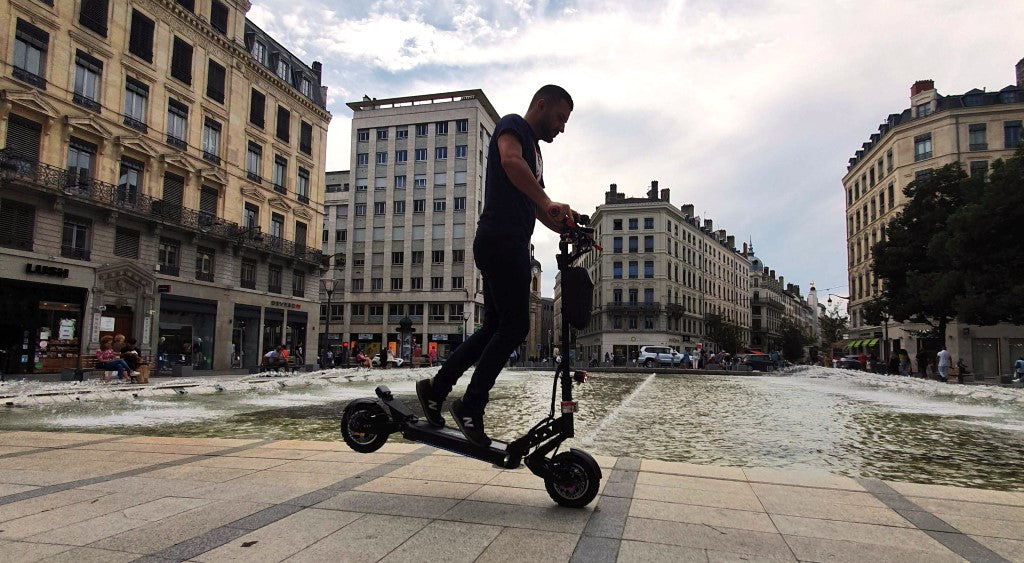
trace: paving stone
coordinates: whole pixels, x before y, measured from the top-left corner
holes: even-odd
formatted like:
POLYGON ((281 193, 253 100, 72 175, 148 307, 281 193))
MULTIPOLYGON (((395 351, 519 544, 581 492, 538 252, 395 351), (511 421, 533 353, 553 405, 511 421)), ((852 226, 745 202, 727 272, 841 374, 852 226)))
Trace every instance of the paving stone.
POLYGON ((191 463, 190 465, 196 467, 240 469, 257 470, 262 470, 278 466, 288 462, 287 459, 228 456, 218 456, 216 457, 207 457, 191 463))
POLYGON ((844 540, 792 536, 786 535, 785 539, 799 560, 804 561, 826 561, 840 563, 860 563, 868 560, 874 563, 927 563, 964 562, 963 558, 948 550, 944 552, 911 550, 887 545, 880 545, 844 540))
POLYGON ((171 454, 179 454, 184 456, 201 455, 211 455, 224 448, 206 445, 175 443, 131 443, 119 441, 80 446, 82 448, 103 451, 132 452, 145 452, 171 454))
POLYGON ((914 500, 912 497, 922 497, 1008 505, 1018 507, 1024 507, 1024 492, 997 491, 993 490, 975 489, 937 485, 886 481, 884 482, 899 493, 914 500))
POLYGON ((458 499, 465 499, 483 486, 478 484, 462 483, 453 483, 449 482, 387 477, 379 477, 356 487, 355 490, 361 491, 418 496, 425 496, 458 499))
POLYGON ((592 511, 590 507, 582 509, 573 509, 561 507, 552 503, 545 507, 539 507, 480 502, 466 500, 460 502, 440 517, 446 520, 541 530, 579 534, 584 529, 592 511))
POLYGON ((1002 538, 979 536, 973 536, 974 539, 989 549, 1003 557, 1009 561, 1024 561, 1024 541, 1014 540, 1002 538))
POLYGON ((678 488, 739 494, 754 494, 751 485, 745 482, 678 475, 646 472, 640 472, 636 478, 636 483, 641 484, 665 487, 678 488))
POLYGON ((956 515, 990 519, 1006 520, 1020 522, 1024 522, 1024 507, 1009 506, 989 503, 918 497, 910 497, 910 500, 923 509, 939 515, 956 515))
POLYGON ((0 522, 3 522, 55 509, 61 507, 106 496, 106 492, 78 489, 69 489, 0 506, 0 522))
POLYGON ((759 496, 766 511, 771 514, 778 514, 823 519, 836 520, 902 527, 914 527, 908 520, 892 509, 885 507, 875 507, 836 503, 809 499, 795 495, 784 497, 773 495, 766 498, 759 496))
POLYGON ((579 538, 574 534, 551 532, 513 528, 504 528, 474 563, 498 563, 507 561, 511 558, 521 561, 538 562, 564 562, 569 560, 572 555, 579 538))
POLYGON ((22 485, 14 484, 0 483, 0 497, 37 489, 38 487, 31 485, 22 485))
POLYGON ((192 560, 200 555, 217 548, 247 533, 244 529, 221 527, 191 538, 162 550, 152 555, 158 558, 180 561, 192 560))
POLYGON ((588 536, 618 539, 622 537, 622 533, 628 517, 632 499, 603 496, 598 498, 598 503, 586 525, 583 535, 588 536))
POLYGON ((310 458, 319 454, 320 452, 313 450, 283 449, 263 446, 225 454, 222 457, 258 458, 263 459, 282 459, 289 460, 310 458))
POLYGON ((17 446, 35 448, 58 448, 69 447, 96 440, 117 438, 120 436, 113 434, 92 434, 49 432, 17 431, 0 433, 0 444, 7 446, 17 446))
POLYGON ((314 461, 305 459, 289 461, 267 470, 282 473, 314 473, 330 475, 337 480, 377 468, 379 464, 342 462, 314 461))
POLYGON ((492 485, 485 485, 480 487, 468 497, 468 500, 475 501, 541 507, 545 508, 552 506, 554 502, 545 490, 501 487, 492 485))
POLYGON ((302 510, 304 508, 298 505, 278 504, 252 514, 228 524, 229 527, 237 528, 247 530, 256 530, 277 522, 285 518, 302 510))
POLYGON ((782 515, 774 515, 772 519, 780 532, 788 536, 799 536, 838 540, 848 540, 860 543, 870 544, 921 551, 944 553, 948 551, 944 546, 920 530, 858 523, 816 519, 782 515))
POLYGON ((450 470, 444 467, 422 466, 411 465, 398 467, 388 474, 389 477, 468 483, 486 484, 501 472, 497 469, 489 469, 486 464, 478 463, 474 469, 466 469, 450 470))
POLYGON ((460 501, 453 499, 416 496, 398 495, 357 491, 348 491, 340 493, 334 497, 315 506, 316 508, 376 514, 380 514, 426 518, 437 518, 456 505, 460 501))
POLYGON ((321 539, 330 535, 359 517, 359 514, 315 509, 304 509, 278 521, 271 523, 252 532, 234 539, 217 548, 192 558, 198 561, 280 561, 303 550, 321 539))
POLYGON ((831 488, 858 491, 866 490, 862 485, 852 478, 828 473, 823 471, 800 469, 752 468, 743 468, 743 472, 747 480, 751 481, 800 486, 801 487, 831 488))
POLYGON ((634 499, 629 510, 629 516, 640 518, 663 520, 696 524, 704 524, 715 527, 724 527, 772 533, 778 532, 767 513, 746 511, 656 501, 640 499, 634 499))
POLYGON ((501 531, 501 527, 460 522, 436 521, 429 524, 417 532, 405 542, 381 560, 382 563, 402 563, 443 561, 447 563, 474 562, 501 531))
POLYGON ((785 559, 791 557, 791 552, 780 534, 711 526, 704 524, 681 523, 630 517, 627 521, 622 540, 632 540, 651 543, 659 543, 704 549, 711 549, 770 559, 785 559))
POLYGON ((427 525, 431 520, 408 517, 370 514, 364 515, 333 533, 287 559, 288 563, 319 563, 325 561, 344 561, 354 563, 378 561, 427 525))
POLYGON ((189 464, 164 468, 146 473, 147 478, 220 483, 255 473, 254 469, 221 468, 215 467, 207 467, 189 464))
POLYGON ((314 461, 343 462, 353 463, 376 464, 384 464, 393 463, 405 457, 408 454, 396 453, 381 453, 380 451, 367 454, 350 451, 331 451, 327 452, 317 452, 303 459, 314 461))
POLYGON ((96 482, 78 487, 82 490, 92 490, 110 493, 143 493, 164 496, 179 496, 184 497, 189 496, 196 498, 195 492, 210 485, 208 482, 151 478, 148 473, 137 476, 132 476, 96 482))
POLYGON ((623 541, 619 549, 617 561, 621 563, 706 563, 708 559, 705 549, 672 545, 631 541, 623 541))
POLYGON ((641 460, 640 471, 649 472, 686 475, 716 479, 728 479, 745 481, 746 477, 742 469, 733 467, 725 467, 706 465, 702 465, 680 462, 669 462, 657 460, 641 460))
POLYGON ((84 521, 114 513, 118 513, 127 508, 143 504, 157 499, 153 495, 117 493, 103 496, 93 500, 67 505, 4 522, 0 538, 7 539, 20 539, 71 526, 84 521))
POLYGON ((810 501, 826 504, 837 504, 872 507, 884 509, 887 505, 870 493, 862 492, 810 488, 769 484, 751 483, 750 487, 759 499, 772 501, 785 502, 795 499, 806 499, 810 501))
POLYGON ((988 517, 977 517, 952 514, 936 514, 935 516, 940 518, 961 532, 974 536, 987 536, 1018 540, 1024 540, 1024 520, 1006 520, 988 517))
POLYGON ((540 478, 527 470, 516 470, 514 471, 503 471, 486 483, 490 485, 521 488, 539 489, 543 490, 545 488, 544 481, 540 478))
POLYGON ((614 563, 618 557, 621 540, 605 537, 601 537, 584 535, 579 539, 570 561, 572 563, 614 563))
POLYGON ((137 554, 117 551, 106 550, 89 547, 75 547, 46 558, 42 560, 46 563, 88 563, 92 562, 99 563, 113 563, 133 561, 138 557, 137 554))
POLYGON ((636 484, 634 492, 634 499, 656 500, 679 503, 758 512, 763 510, 762 504, 754 494, 740 494, 713 492, 708 492, 690 489, 665 488, 652 485, 636 484))

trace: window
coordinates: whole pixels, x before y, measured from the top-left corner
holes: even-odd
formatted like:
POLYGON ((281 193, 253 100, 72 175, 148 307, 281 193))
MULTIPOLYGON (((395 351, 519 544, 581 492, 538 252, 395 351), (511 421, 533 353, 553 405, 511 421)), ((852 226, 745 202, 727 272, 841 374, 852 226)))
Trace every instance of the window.
POLYGON ((130 208, 134 208, 137 201, 137 196, 140 191, 143 167, 143 163, 127 157, 122 157, 120 164, 119 178, 118 182, 116 200, 119 206, 130 208))
POLYGON ((425 162, 427 158, 427 149, 423 148, 415 149, 415 160, 418 162, 425 162))
POLYGON ((447 160, 447 147, 435 147, 435 160, 447 160))
POLYGON ((445 254, 444 250, 432 250, 432 264, 444 264, 444 254, 445 254))
POLYGON ((177 4, 181 5, 184 8, 190 12, 194 12, 194 0, 175 0, 177 4))
POLYGON ((79 23, 83 26, 91 30, 104 37, 107 36, 108 0, 82 0, 79 15, 79 23))
POLYGON ((443 290, 444 288, 443 280, 444 278, 440 276, 431 277, 431 290, 443 290))
POLYGON ((155 26, 154 21, 136 10, 132 10, 131 26, 129 40, 129 52, 148 62, 152 63, 153 50, 154 30, 155 26))
POLYGON ((424 256, 424 251, 416 251, 412 251, 411 262, 413 264, 423 264, 424 256))
POLYGON ((987 149, 986 132, 987 127, 986 124, 971 124, 969 127, 969 150, 983 150, 987 149))
POLYGON ((335 237, 336 243, 347 242, 347 229, 338 229, 335 233, 335 237))
POLYGON ((42 30, 18 18, 17 22, 12 75, 17 79, 37 87, 45 89, 46 84, 45 77, 45 57, 48 46, 49 34, 42 30))
POLYGON ((146 123, 146 116, 149 88, 146 84, 140 82, 130 77, 126 77, 124 108, 124 124, 144 133, 148 131, 146 123))
POLYGON ((376 165, 387 165, 387 153, 382 151, 376 153, 375 161, 376 165))
POLYGON ((414 189, 422 189, 426 187, 426 174, 416 174, 414 177, 414 189))
MULTIPOLYGON (((371 291, 378 292, 383 290, 383 277, 372 277, 371 280, 371 291)), ((383 307, 381 306, 370 305, 370 316, 377 315, 377 316, 382 315, 383 311, 375 311, 375 307, 383 307)))
POLYGON ((298 169, 297 182, 297 196, 300 203, 307 204, 309 203, 309 171, 301 167, 298 169))
POLYGON ((433 203, 433 208, 434 212, 444 212, 446 209, 446 200, 442 199, 435 199, 433 203))
POLYGON ((312 125, 303 121, 300 121, 300 139, 299 150, 307 155, 311 155, 312 151, 312 125))
POLYGON ((654 251, 654 235, 648 235, 644 237, 644 252, 649 253, 654 251))
POLYGON ((247 178, 252 181, 259 183, 261 179, 262 146, 250 141, 248 144, 246 162, 247 178))
POLYGON ((414 203, 413 210, 413 214, 425 213, 425 199, 417 199, 412 202, 414 203))
POLYGON ((983 160, 981 161, 971 161, 969 167, 970 165, 970 177, 978 179, 983 179, 986 177, 988 170, 988 161, 983 160))
POLYGON ((277 115, 276 137, 286 143, 289 143, 290 117, 290 112, 286 109, 284 107, 278 106, 277 115))
POLYGON ((73 96, 74 103, 95 112, 99 112, 101 107, 99 102, 100 84, 102 73, 103 63, 97 59, 79 50, 77 50, 73 96))
POLYGON ((628 252, 633 253, 638 252, 638 236, 629 236, 628 239, 628 252))
POLYGON ((262 43, 258 41, 254 41, 251 49, 251 53, 254 59, 258 61, 261 64, 266 65, 266 46, 262 43))
POLYGON ((303 75, 300 80, 299 86, 299 90, 305 97, 310 98, 312 97, 312 84, 309 78, 303 75))
POLYGON ((139 258, 140 238, 140 233, 138 231, 117 226, 115 229, 115 234, 114 255, 118 257, 131 258, 135 259, 139 258))
POLYGON ((171 64, 171 76, 186 84, 191 85, 192 79, 192 66, 193 46, 176 37, 174 37, 171 64))
POLYGON ((369 141, 369 129, 361 129, 357 131, 357 142, 364 142, 369 141))
POLYGON ((206 95, 210 98, 220 103, 224 102, 225 82, 225 67, 212 60, 208 60, 207 84, 206 95))
POLYGON ((287 161, 282 157, 278 155, 275 155, 272 181, 274 190, 285 195, 287 192, 285 185, 287 173, 287 161))
POLYGON ((357 153, 357 166, 368 166, 368 153, 357 153))
MULTIPOLYGON (((351 283, 352 291, 359 292, 364 291, 364 278, 352 278, 351 283)), ((353 316, 356 316, 355 310, 353 310, 353 316)), ((353 305, 353 309, 355 309, 356 305, 353 305)))
POLYGON ((288 64, 280 54, 278 54, 277 63, 275 69, 275 71, 278 77, 286 82, 290 82, 289 77, 290 69, 288 64))
POLYGON ((366 203, 356 203, 354 210, 356 216, 366 216, 366 203))
POLYGON ((251 89, 249 122, 261 129, 265 126, 265 95, 255 89, 251 89))
POLYGON ((931 102, 926 102, 917 105, 916 107, 917 117, 923 117, 929 115, 931 112, 931 102))
POLYGON ((292 295, 296 297, 304 297, 305 293, 305 286, 306 284, 305 273, 299 270, 293 270, 292 281, 292 295))
POLYGON ((623 275, 623 271, 622 262, 613 262, 613 279, 622 279, 623 275))
POLYGON ((453 263, 464 263, 465 259, 465 249, 457 249, 452 251, 452 259, 453 263))
POLYGON ((384 141, 388 140, 388 128, 376 129, 376 139, 379 141, 384 141))
POLYGON ((196 268, 195 279, 201 281, 214 282, 214 263, 215 249, 203 247, 199 246, 196 251, 196 268))
POLYGON ((282 291, 282 280, 283 274, 281 266, 272 265, 268 267, 268 280, 267 291, 270 293, 280 294, 282 291))
POLYGON ((622 237, 613 237, 613 253, 623 253, 623 241, 622 237))
POLYGON ((259 229, 259 209, 256 205, 249 203, 245 203, 243 210, 243 227, 250 229, 259 229))
POLYGON ((398 200, 394 202, 393 208, 395 215, 404 215, 406 210, 406 202, 403 200, 398 200))
POLYGON ((166 137, 167 143, 180 149, 185 149, 187 145, 186 138, 188 113, 189 107, 174 100, 168 100, 167 136, 166 137))
POLYGON ((435 122, 435 135, 448 135, 448 122, 435 122))
POLYGON ((404 150, 395 150, 395 164, 403 164, 407 162, 407 150, 403 149, 404 150))
POLYGON ((654 288, 644 288, 644 303, 649 304, 654 304, 654 288))
POLYGON ((468 154, 468 145, 456 145, 455 150, 455 159, 466 159, 468 154))
POLYGON ((400 265, 404 264, 404 252, 400 251, 392 252, 392 256, 391 265, 400 265))
POLYGON ((644 229, 653 229, 654 227, 654 218, 648 217, 649 218, 644 218, 644 229))
POLYGON ((637 230, 638 228, 638 219, 636 218, 632 218, 628 219, 628 229, 631 230, 637 230))
POLYGON ((399 277, 392 277, 390 286, 392 291, 401 291, 403 288, 403 278, 399 277))
POLYGON ((1022 121, 1019 120, 1015 121, 1008 121, 1004 122, 1004 145, 1006 149, 1014 148, 1020 145, 1022 137, 1021 135, 1022 121))
POLYGON ((406 175, 397 175, 394 179, 394 185, 395 189, 406 189, 406 175))
POLYGON ((204 121, 202 145, 202 155, 204 159, 218 165, 220 164, 219 150, 221 130, 221 124, 207 117, 204 121))
POLYGON ((628 272, 629 278, 633 279, 638 278, 638 261, 629 261, 628 266, 629 271, 628 272))
POLYGON ((466 197, 462 196, 458 197, 455 197, 453 201, 453 207, 455 212, 465 212, 466 208, 466 197))
POLYGON ((71 216, 65 216, 62 235, 61 252, 62 257, 80 260, 89 260, 90 236, 91 222, 87 219, 71 216))
POLYGON ((623 224, 621 219, 614 219, 613 222, 613 230, 618 230, 616 231, 622 230, 622 226, 623 224))
POLYGON ((396 139, 407 139, 408 137, 408 128, 406 127, 402 127, 400 128, 396 128, 396 139))
POLYGON ((272 238, 272 243, 278 243, 284 239, 284 217, 277 213, 272 213, 270 225, 270 235, 272 238))
POLYGON ((410 289, 415 290, 423 290, 423 277, 412 277, 410 280, 410 289))
POLYGON ((644 261, 644 278, 654 278, 654 261, 644 261))
POLYGON ((468 119, 464 119, 460 120, 456 120, 456 133, 468 133, 469 124, 468 123, 468 119))
POLYGON ((915 161, 918 161, 932 157, 932 143, 931 134, 926 134, 915 137, 915 161))
POLYGON ((415 127, 415 133, 416 137, 423 137, 427 136, 428 132, 428 124, 416 124, 415 127))
POLYGON ((888 187, 888 201, 889 209, 893 209, 895 200, 894 195, 894 184, 890 183, 888 187))
POLYGON ((374 215, 381 216, 386 214, 386 202, 380 201, 382 202, 374 202, 374 215))
POLYGON ((157 267, 159 272, 163 274, 175 276, 179 275, 180 253, 180 242, 170 239, 160 238, 158 246, 157 267))
POLYGON ((886 173, 892 172, 894 166, 893 155, 893 149, 888 149, 886 155, 886 173))
POLYGON ((92 169, 94 165, 96 150, 96 146, 72 137, 69 144, 67 164, 67 188, 78 188, 87 191, 92 184, 92 169))
POLYGON ((218 0, 212 0, 211 6, 210 23, 213 28, 223 34, 227 36, 228 26, 228 17, 229 11, 226 5, 218 0))
POLYGON ((464 278, 463 276, 452 276, 452 284, 451 289, 464 289, 465 285, 464 278))

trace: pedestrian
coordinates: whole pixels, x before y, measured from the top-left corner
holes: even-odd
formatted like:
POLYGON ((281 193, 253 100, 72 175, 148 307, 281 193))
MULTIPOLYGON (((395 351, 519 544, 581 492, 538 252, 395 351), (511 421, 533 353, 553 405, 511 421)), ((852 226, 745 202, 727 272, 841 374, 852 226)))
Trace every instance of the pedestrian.
POLYGON ((682 360, 682 367, 686 369, 690 369, 692 360, 688 349, 684 349, 684 352, 682 360))
POLYGON ((956 366, 958 382, 960 384, 965 384, 965 376, 968 372, 967 366, 963 359, 963 358, 958 359, 956 366))
POLYGON ((866 371, 868 364, 867 365, 868 358, 864 351, 861 351, 858 357, 859 364, 862 371, 866 371))
POLYGON ((161 336, 159 339, 157 347, 157 373, 161 372, 167 364, 166 345, 166 338, 161 336))
POLYGON ((927 378, 928 374, 927 368, 928 366, 928 353, 922 349, 916 354, 917 370, 918 375, 923 378, 927 378))
POLYGON ((1023 383, 1024 383, 1024 357, 1019 356, 1014 364, 1015 372, 1016 379, 1023 383))
POLYGON ((606 351, 604 357, 604 361, 607 367, 611 364, 611 358, 610 353, 606 351))
POLYGON ((951 356, 944 346, 937 354, 938 377, 941 382, 948 382, 948 372, 951 365, 951 356))
POLYGON ((454 401, 450 408, 457 424, 470 442, 487 447, 491 441, 484 431, 483 416, 489 397, 489 393, 509 354, 529 333, 531 263, 530 240, 537 220, 558 234, 575 215, 567 204, 552 201, 545 192, 542 158, 539 141, 551 142, 562 132, 573 108, 572 97, 561 87, 548 85, 539 89, 532 99, 525 116, 509 115, 502 118, 495 127, 489 144, 485 190, 485 206, 479 218, 473 249, 477 266, 483 277, 485 314, 483 326, 455 351, 434 378, 420 381, 417 385, 417 392, 429 423, 442 427, 441 405, 463 372, 476 362, 477 367, 463 397, 454 401))
POLYGON ((899 354, 899 372, 901 376, 910 377, 910 360, 908 352, 904 349, 900 349, 899 354))

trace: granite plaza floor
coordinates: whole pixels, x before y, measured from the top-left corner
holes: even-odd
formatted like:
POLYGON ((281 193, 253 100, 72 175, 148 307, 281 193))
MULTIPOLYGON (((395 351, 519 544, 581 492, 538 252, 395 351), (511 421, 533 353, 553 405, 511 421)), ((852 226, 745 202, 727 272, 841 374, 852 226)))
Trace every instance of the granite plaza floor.
POLYGON ((718 467, 625 458, 598 458, 604 475, 602 493, 585 509, 564 509, 551 502, 540 480, 525 469, 503 470, 421 445, 391 442, 375 454, 357 454, 339 442, 233 440, 64 433, 0 432, 0 558, 4 561, 381 561, 595 561, 873 561, 1024 561, 1024 493, 947 487, 758 468, 718 467))

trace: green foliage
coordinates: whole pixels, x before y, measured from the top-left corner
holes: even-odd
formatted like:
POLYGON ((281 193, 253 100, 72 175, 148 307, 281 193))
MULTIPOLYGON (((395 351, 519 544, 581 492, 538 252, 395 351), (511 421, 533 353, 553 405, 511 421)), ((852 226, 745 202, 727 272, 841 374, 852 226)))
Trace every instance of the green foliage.
POLYGON ((848 330, 848 318, 841 316, 838 309, 838 305, 836 305, 825 313, 819 316, 819 323, 823 348, 830 350, 833 343, 841 341, 843 336, 848 330))
POLYGON ((783 317, 780 321, 779 328, 779 332, 781 336, 782 354, 785 359, 792 361, 796 361, 803 357, 804 353, 804 347, 812 343, 811 339, 797 324, 787 317, 783 317))
POLYGON ((724 320, 720 315, 714 314, 710 314, 705 317, 706 327, 706 339, 717 344, 720 349, 732 354, 737 353, 743 345, 742 340, 742 331, 739 326, 724 320))

